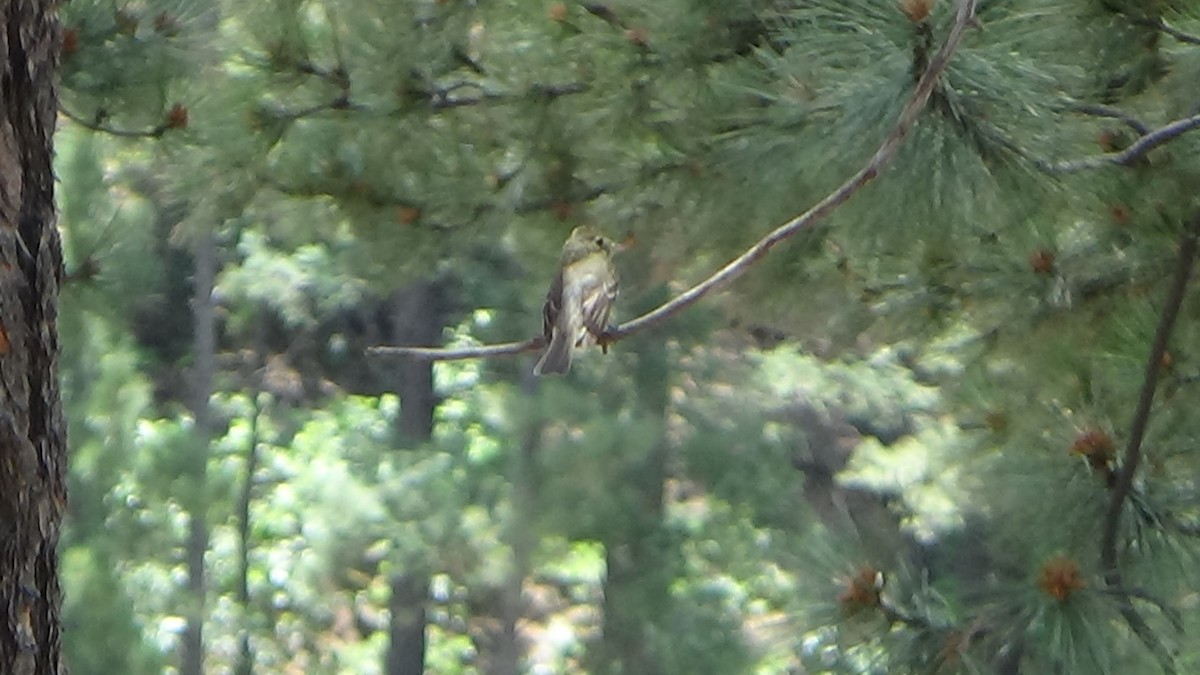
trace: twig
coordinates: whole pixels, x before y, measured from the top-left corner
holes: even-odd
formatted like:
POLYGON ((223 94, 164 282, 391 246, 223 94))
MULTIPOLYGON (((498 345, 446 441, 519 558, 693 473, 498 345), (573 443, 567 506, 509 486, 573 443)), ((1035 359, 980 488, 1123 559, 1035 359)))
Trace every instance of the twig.
POLYGON ((400 356, 419 360, 442 361, 471 359, 513 355, 542 349, 546 343, 544 336, 539 335, 525 341, 457 348, 377 346, 367 348, 366 354, 380 356, 400 356))
POLYGON ((330 100, 303 108, 293 110, 281 109, 260 109, 264 115, 269 115, 275 121, 292 122, 328 111, 345 110, 354 106, 346 95, 340 94, 330 100))
POLYGON ((1130 427, 1128 442, 1112 490, 1101 542, 1101 561, 1109 587, 1120 585, 1116 563, 1117 531, 1124 503, 1131 494, 1134 475, 1142 455, 1142 445, 1149 419, 1155 393, 1162 368, 1162 361, 1172 331, 1180 310, 1196 256, 1197 240, 1200 235, 1200 214, 1196 214, 1188 225, 1180 243, 1175 275, 1159 322, 1145 369, 1141 390, 1130 427))
POLYGON ((1042 169, 1054 173, 1068 173, 1099 168, 1109 164, 1129 166, 1152 150, 1185 133, 1200 128, 1200 114, 1181 119, 1145 134, 1123 151, 1059 163, 1038 162, 1042 169))
POLYGON ((1135 117, 1115 107, 1099 104, 1071 103, 1065 106, 1068 110, 1088 115, 1120 120, 1132 129, 1137 132, 1140 137, 1151 133, 1151 129, 1135 117))
POLYGON ((564 96, 578 94, 590 91, 587 83, 573 82, 558 85, 536 84, 522 92, 508 93, 482 90, 478 95, 454 97, 450 96, 452 88, 439 88, 425 93, 429 100, 430 107, 435 110, 445 110, 496 102, 504 103, 517 101, 523 98, 531 98, 551 101, 564 96))
POLYGON ((169 122, 165 121, 151 128, 142 130, 130 129, 119 129, 104 125, 102 121, 103 115, 98 113, 95 120, 91 121, 73 113, 61 105, 58 110, 64 117, 81 126, 90 130, 107 134, 118 137, 131 138, 161 138, 172 126, 169 122))
POLYGON ((878 605, 881 613, 890 623, 903 625, 911 629, 919 631, 928 631, 936 628, 927 618, 906 612, 887 601, 885 598, 881 598, 878 605))
POLYGON ((605 21, 616 28, 627 29, 626 23, 618 16, 614 10, 602 3, 584 3, 584 9, 593 15, 605 21))
MULTIPOLYGON (((978 0, 960 0, 955 20, 940 50, 931 59, 893 129, 864 167, 814 206, 773 230, 745 252, 699 283, 655 309, 613 329, 603 336, 604 341, 610 343, 624 338, 661 322, 693 304, 709 293, 731 282, 743 274, 777 244, 805 230, 849 199, 860 189, 875 178, 894 156, 913 127, 929 99, 938 78, 944 71, 973 19, 978 0)), ((540 336, 523 342, 474 348, 468 350, 396 347, 372 347, 368 353, 435 360, 461 359, 514 354, 539 348, 545 343, 540 336)))
MULTIPOLYGON (((1156 388, 1162 368, 1162 361, 1173 328, 1181 307, 1195 260, 1200 229, 1200 214, 1196 214, 1189 225, 1181 240, 1175 275, 1158 324, 1145 370, 1142 387, 1131 424, 1129 438, 1122 461, 1113 484, 1100 545, 1101 562, 1106 586, 1117 591, 1123 587, 1122 575, 1117 565, 1117 535, 1124 504, 1131 494, 1134 476, 1142 455, 1142 444, 1148 424, 1156 388)), ((1129 627, 1158 661, 1165 673, 1176 673, 1173 657, 1127 598, 1117 606, 1129 627)))
POLYGON ((1135 18, 1131 18, 1132 22, 1138 25, 1148 26, 1156 29, 1170 36, 1183 43, 1195 45, 1200 45, 1200 36, 1192 35, 1170 26, 1163 19, 1135 18))

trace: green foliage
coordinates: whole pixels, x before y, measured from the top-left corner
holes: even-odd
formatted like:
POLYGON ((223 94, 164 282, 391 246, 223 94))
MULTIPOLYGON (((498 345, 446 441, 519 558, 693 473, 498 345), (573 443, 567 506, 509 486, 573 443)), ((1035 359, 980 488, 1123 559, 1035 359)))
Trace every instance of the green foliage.
POLYGON ((76 673, 147 672, 173 668, 188 610, 186 550, 191 515, 207 517, 206 669, 235 670, 243 638, 264 672, 383 672, 395 575, 427 578, 428 672, 983 672, 1156 672, 1162 669, 1125 613, 1132 606, 1185 672, 1195 669, 1196 508, 1196 303, 1185 304, 1161 376, 1140 468, 1116 532, 1124 589, 1108 587, 1098 554, 1119 459, 1093 462, 1081 451, 1098 444, 1123 451, 1184 224, 1196 209, 1195 133, 1183 135, 1130 167, 1051 176, 1046 165, 1129 146, 1137 123, 1153 128, 1193 113, 1200 49, 1153 26, 1200 34, 1195 3, 1034 0, 987 1, 894 162, 823 224, 783 245, 717 298, 633 339, 581 354, 570 377, 529 381, 530 358, 436 363, 427 389, 421 367, 361 353, 424 322, 451 346, 523 339, 540 331, 540 305, 565 234, 580 221, 638 239, 620 258, 622 320, 657 305, 815 201, 864 164, 888 133, 953 17, 955 2, 936 2, 929 21, 912 20, 895 0, 609 2, 112 2, 76 0, 64 6, 63 107, 58 167, 67 271, 60 322, 64 389, 72 442, 72 521, 64 543, 67 637, 76 673), (211 233, 218 243, 216 376, 210 440, 196 432, 192 314, 193 244, 211 233), (433 406, 433 433, 413 440, 411 418, 433 406), (1118 108, 1137 122, 1087 112, 1085 105, 1118 108), (517 664, 501 663, 516 634, 523 640, 517 664), (423 282, 440 291, 405 305, 423 282))

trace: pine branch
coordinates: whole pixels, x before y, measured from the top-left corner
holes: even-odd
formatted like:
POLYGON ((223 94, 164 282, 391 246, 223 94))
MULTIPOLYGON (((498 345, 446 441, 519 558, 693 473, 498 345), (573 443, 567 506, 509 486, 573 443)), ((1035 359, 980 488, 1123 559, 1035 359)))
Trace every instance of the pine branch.
POLYGON ((922 632, 935 630, 935 626, 925 617, 909 613, 892 604, 882 597, 879 602, 879 610, 890 623, 896 625, 902 625, 913 630, 922 632))
POLYGON ((1065 107, 1071 111, 1093 116, 1120 120, 1136 132, 1140 137, 1151 133, 1151 129, 1135 117, 1117 108, 1100 104, 1070 103, 1065 107))
POLYGON ((1064 162, 1054 163, 1039 161, 1039 165, 1042 169, 1051 173, 1068 173, 1099 168, 1109 164, 1124 166, 1130 166, 1152 150, 1184 134, 1200 127, 1200 113, 1174 122, 1145 134, 1123 151, 1064 162))
POLYGON ((591 14, 605 21, 616 28, 624 29, 628 28, 627 24, 618 16, 616 12, 606 5, 602 3, 584 3, 583 8, 591 14))
MULTIPOLYGON (((973 22, 977 0, 959 0, 955 20, 941 48, 931 59, 894 127, 865 166, 814 206, 770 232, 745 252, 705 279, 652 311, 614 328, 600 338, 603 343, 610 344, 658 324, 679 313, 711 292, 726 285, 744 274, 777 244, 805 230, 847 201, 863 187, 877 177, 886 165, 892 160, 928 102, 937 80, 944 71, 968 28, 973 22)), ((545 344, 543 336, 536 336, 525 341, 459 349, 449 349, 379 346, 368 348, 368 354, 398 356, 428 360, 456 360, 516 354, 541 348, 545 344)))
POLYGON ((1185 44, 1200 45, 1200 36, 1191 35, 1171 26, 1161 19, 1139 18, 1132 18, 1132 22, 1138 25, 1147 26, 1154 28, 1168 35, 1185 44))
MULTIPOLYGON (((1118 573, 1116 564, 1117 530, 1124 503, 1131 495, 1134 475, 1142 455, 1142 444, 1148 424, 1155 392, 1162 369, 1162 360, 1182 304, 1197 252, 1197 240, 1200 235, 1200 214, 1196 214, 1190 223, 1181 240, 1175 275, 1153 340, 1150 354, 1144 372, 1143 383, 1130 427, 1129 438, 1112 490, 1101 543, 1101 561, 1107 577, 1118 573)), ((1109 586, 1117 585, 1109 580, 1109 586)))
POLYGON ((304 118, 315 116, 324 112, 345 110, 354 107, 345 94, 341 94, 326 101, 302 108, 295 109, 275 108, 268 110, 264 108, 260 109, 261 114, 269 115, 273 121, 288 123, 294 122, 304 118))
MULTIPOLYGON (((1144 373, 1143 383, 1130 428, 1129 439, 1112 487, 1100 545, 1101 561, 1105 582, 1109 589, 1118 590, 1123 587, 1122 576, 1117 564, 1117 535, 1124 504, 1131 497, 1134 477, 1143 453, 1142 445, 1150 417, 1152 405, 1169 339, 1184 299, 1196 256, 1200 231, 1200 214, 1196 214, 1188 225, 1180 243, 1175 275, 1157 327, 1144 373)), ((1127 599, 1119 604, 1119 611, 1131 629, 1158 661, 1165 673, 1176 673, 1173 657, 1141 616, 1127 599)))
POLYGON ((58 112, 71 121, 90 130, 124 138, 161 138, 168 130, 178 127, 166 119, 156 126, 146 129, 121 129, 108 126, 103 122, 107 116, 103 110, 98 111, 91 121, 73 113, 61 105, 58 112))
POLYGON ((557 85, 533 84, 527 91, 521 92, 505 93, 486 90, 477 95, 457 97, 450 96, 451 88, 439 88, 425 93, 432 110, 444 110, 497 102, 505 103, 529 98, 553 100, 563 96, 584 93, 590 89, 586 83, 574 82, 557 85))

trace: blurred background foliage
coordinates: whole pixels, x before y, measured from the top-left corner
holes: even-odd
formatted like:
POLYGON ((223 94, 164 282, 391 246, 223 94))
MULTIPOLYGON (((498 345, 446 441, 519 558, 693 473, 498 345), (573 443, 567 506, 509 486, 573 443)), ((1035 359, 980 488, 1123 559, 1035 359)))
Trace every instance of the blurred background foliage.
POLYGON ((637 241, 621 258, 620 319, 632 318, 697 281, 859 169, 886 135, 954 15, 950 0, 673 0, 590 3, 519 0, 73 0, 63 6, 62 93, 57 169, 68 274, 61 306, 62 366, 71 448, 71 516, 62 559, 68 657, 74 674, 205 673, 1179 673, 1200 670, 1199 554, 1200 304, 1187 301, 1167 352, 1140 468, 1117 535, 1123 585, 1106 584, 1100 546, 1110 497, 1185 221, 1196 217, 1197 136, 1185 134, 1131 165, 1056 175, 1046 166, 1127 147, 1141 133, 1198 112, 1200 10, 1190 1, 988 0, 895 163, 824 223, 786 243, 734 285, 657 328, 580 359, 569 378, 532 380, 532 357, 431 364, 366 356, 373 344, 459 345, 522 339, 539 330, 541 301, 566 233, 582 222, 637 241))

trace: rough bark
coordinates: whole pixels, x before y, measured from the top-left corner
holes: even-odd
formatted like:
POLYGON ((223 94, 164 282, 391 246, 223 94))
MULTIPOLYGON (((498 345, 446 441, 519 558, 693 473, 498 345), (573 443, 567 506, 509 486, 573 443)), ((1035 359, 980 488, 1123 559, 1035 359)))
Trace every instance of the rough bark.
POLYGON ((57 61, 58 29, 54 3, 47 0, 11 0, 0 5, 0 341, 0 672, 15 675, 63 673, 57 545, 66 504, 66 437, 58 379, 57 301, 62 274, 61 245, 56 227, 51 160, 57 102, 53 79, 57 61))

